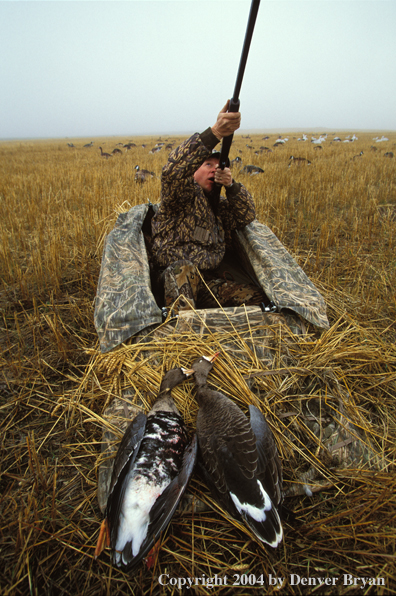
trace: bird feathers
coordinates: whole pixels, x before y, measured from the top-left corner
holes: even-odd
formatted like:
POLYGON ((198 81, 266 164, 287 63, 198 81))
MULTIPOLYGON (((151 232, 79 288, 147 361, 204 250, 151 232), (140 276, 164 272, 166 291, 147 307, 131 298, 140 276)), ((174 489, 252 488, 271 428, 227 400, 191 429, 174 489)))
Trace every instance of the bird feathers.
POLYGON ((115 564, 131 568, 136 566, 148 552, 168 524, 187 485, 196 460, 197 446, 196 437, 189 443, 186 429, 182 418, 171 398, 171 389, 186 379, 188 375, 184 369, 173 369, 164 375, 158 396, 153 407, 147 415, 140 413, 130 424, 120 444, 115 460, 106 510, 106 518, 109 527, 110 539, 115 564))
POLYGON ((232 516, 244 522, 260 540, 275 548, 282 541, 283 531, 277 508, 281 501, 282 471, 272 433, 262 413, 254 405, 249 407, 250 421, 233 401, 221 393, 210 389, 207 385, 207 376, 212 367, 211 361, 200 358, 192 364, 197 388, 197 400, 200 407, 197 417, 197 433, 204 477, 215 497, 232 516))

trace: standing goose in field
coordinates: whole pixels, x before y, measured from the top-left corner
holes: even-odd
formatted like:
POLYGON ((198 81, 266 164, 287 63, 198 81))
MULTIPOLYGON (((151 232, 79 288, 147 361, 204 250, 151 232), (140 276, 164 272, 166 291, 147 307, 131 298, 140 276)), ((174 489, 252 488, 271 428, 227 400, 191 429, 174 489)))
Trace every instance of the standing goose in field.
POLYGON ((174 387, 184 381, 192 372, 182 368, 177 368, 169 371, 164 375, 156 401, 147 416, 141 412, 130 424, 120 444, 115 460, 105 515, 94 557, 98 557, 104 547, 105 538, 113 550, 113 562, 120 567, 133 568, 146 556, 170 521, 192 474, 197 455, 197 441, 195 435, 190 443, 183 420, 174 403, 171 392, 174 387))
POLYGON ((360 153, 352 157, 352 161, 353 160, 360 158, 363 154, 363 151, 360 152, 360 153))
POLYGON ((141 170, 140 169, 139 165, 136 165, 135 168, 136 172, 135 177, 135 182, 142 184, 149 179, 155 176, 154 172, 149 171, 145 169, 141 170))
POLYGON ((261 168, 257 166, 253 165, 245 165, 242 170, 243 172, 248 174, 253 175, 259 174, 264 172, 265 171, 261 168))
POLYGON ((311 161, 306 158, 302 157, 296 157, 292 155, 289 159, 289 166, 287 167, 291 167, 292 163, 294 163, 297 165, 302 165, 306 164, 307 165, 311 165, 311 161))
POLYGON ((209 357, 200 357, 192 365, 197 391, 197 399, 199 406, 196 425, 199 448, 205 480, 220 503, 234 518, 241 521, 250 528, 258 539, 274 548, 280 544, 283 536, 282 524, 277 509, 282 500, 282 470, 272 432, 260 411, 254 405, 249 405, 250 421, 237 405, 223 394, 210 389, 207 384, 207 377, 218 354, 209 357))
POLYGON ((108 159, 112 157, 112 155, 108 153, 104 152, 103 151, 102 147, 99 147, 101 154, 101 156, 105 158, 106 159, 108 159))

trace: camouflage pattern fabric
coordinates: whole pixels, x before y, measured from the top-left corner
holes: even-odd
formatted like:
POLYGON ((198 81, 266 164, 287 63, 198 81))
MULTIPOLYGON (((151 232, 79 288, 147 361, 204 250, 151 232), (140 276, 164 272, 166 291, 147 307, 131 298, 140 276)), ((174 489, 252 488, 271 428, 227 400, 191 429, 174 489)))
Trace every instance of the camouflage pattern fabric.
POLYGON ((218 266, 225 254, 226 246, 231 244, 231 231, 242 228, 255 219, 255 207, 251 196, 242 184, 234 182, 231 188, 226 189, 226 198, 221 197, 217 206, 213 193, 206 194, 193 177, 195 172, 211 154, 214 146, 219 142, 210 128, 200 134, 196 133, 170 153, 168 160, 162 171, 161 202, 157 213, 152 221, 153 249, 153 261, 156 266, 165 267, 181 259, 189 259, 201 270, 212 269, 218 266))
POLYGON ((263 302, 267 302, 267 298, 261 288, 252 284, 244 284, 238 283, 226 276, 220 277, 215 276, 217 271, 206 273, 201 277, 193 263, 187 260, 180 260, 165 269, 160 276, 164 287, 164 302, 167 307, 178 301, 174 308, 174 313, 195 308, 202 309, 224 307, 247 305, 259 305, 263 302))
MULTIPOLYGON (((96 297, 94 320, 102 352, 107 352, 128 339, 139 331, 162 322, 162 312, 155 300, 151 288, 149 263, 142 230, 143 222, 150 208, 158 209, 156 205, 145 204, 134 207, 128 212, 120 215, 113 230, 106 239, 96 297)), ((289 309, 299 314, 306 320, 323 329, 329 328, 324 300, 313 284, 280 242, 267 226, 255 221, 236 233, 237 248, 246 268, 253 270, 261 287, 270 300, 280 309, 289 309)))
POLYGON ((170 306, 182 295, 184 299, 178 300, 178 306, 179 310, 188 310, 195 308, 196 304, 200 279, 195 267, 191 261, 187 260, 179 260, 165 269, 162 275, 164 287, 164 301, 166 306, 170 306))
POLYGON ((94 323, 98 334, 102 352, 107 352, 144 328, 162 322, 162 312, 156 302, 151 290, 150 271, 142 227, 150 205, 144 204, 132 208, 129 212, 120 214, 114 228, 108 236, 105 243, 95 303, 94 323))
POLYGON ((225 307, 238 307, 244 305, 248 306, 255 305, 259 306, 262 303, 267 303, 267 299, 261 288, 252 284, 241 284, 226 278, 214 278, 207 280, 205 278, 205 283, 201 284, 200 291, 198 295, 198 303, 199 307, 204 309, 213 308, 218 308, 219 304, 225 307))
POLYGON ((329 324, 326 313, 326 306, 323 298, 314 285, 278 239, 268 227, 254 220, 241 231, 236 231, 238 242, 245 259, 253 268, 255 274, 261 286, 270 300, 280 309, 290 309, 299 314, 306 320, 318 327, 324 329, 329 329, 329 324))

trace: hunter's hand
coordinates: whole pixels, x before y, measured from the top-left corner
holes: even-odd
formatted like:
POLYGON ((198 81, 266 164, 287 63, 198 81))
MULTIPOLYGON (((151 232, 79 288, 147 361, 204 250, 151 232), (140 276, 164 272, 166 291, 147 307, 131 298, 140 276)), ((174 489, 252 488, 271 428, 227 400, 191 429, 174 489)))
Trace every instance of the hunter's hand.
POLYGON ((231 186, 232 182, 232 176, 230 168, 225 167, 223 171, 219 166, 217 166, 214 177, 215 182, 224 186, 227 187, 231 186))
POLYGON ((240 112, 227 112, 229 105, 229 99, 218 115, 216 123, 212 128, 212 131, 219 140, 234 133, 240 126, 241 116, 240 112))

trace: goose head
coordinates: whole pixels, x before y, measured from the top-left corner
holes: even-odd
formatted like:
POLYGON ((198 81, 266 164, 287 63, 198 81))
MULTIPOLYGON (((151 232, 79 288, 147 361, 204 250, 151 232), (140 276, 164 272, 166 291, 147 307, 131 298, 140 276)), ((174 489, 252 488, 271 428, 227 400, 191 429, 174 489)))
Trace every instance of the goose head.
POLYGON ((195 372, 191 369, 186 369, 181 367, 169 370, 164 376, 161 383, 160 390, 160 394, 162 393, 169 392, 175 387, 184 381, 195 372))
POLYGON ((194 361, 189 372, 192 371, 197 385, 200 386, 205 385, 207 381, 207 377, 213 367, 214 362, 217 358, 221 352, 217 352, 210 356, 206 356, 202 355, 194 361))

